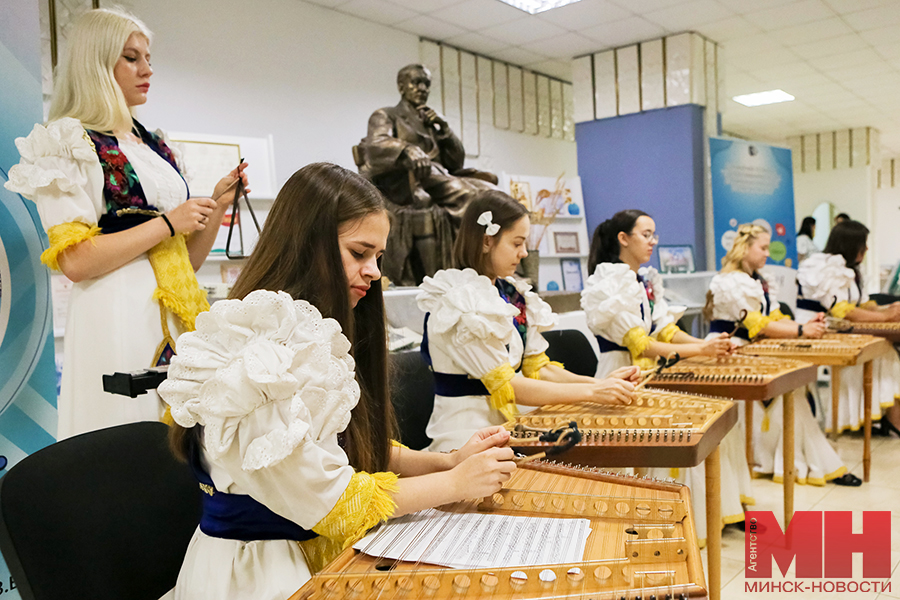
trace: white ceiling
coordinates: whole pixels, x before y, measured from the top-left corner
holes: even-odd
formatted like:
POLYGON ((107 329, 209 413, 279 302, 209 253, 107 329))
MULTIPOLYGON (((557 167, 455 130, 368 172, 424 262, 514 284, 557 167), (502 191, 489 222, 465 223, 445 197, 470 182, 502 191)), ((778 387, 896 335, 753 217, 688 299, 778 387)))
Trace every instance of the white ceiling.
POLYGON ((846 128, 870 126, 880 130, 884 155, 900 157, 900 0, 586 0, 533 16, 495 0, 305 0, 323 6, 571 81, 571 57, 685 31, 696 31, 721 44, 724 50, 725 82, 723 125, 727 131, 751 138, 783 142, 787 136, 846 128), (797 97, 794 102, 751 108, 744 107, 730 100, 731 96, 779 88, 797 97))

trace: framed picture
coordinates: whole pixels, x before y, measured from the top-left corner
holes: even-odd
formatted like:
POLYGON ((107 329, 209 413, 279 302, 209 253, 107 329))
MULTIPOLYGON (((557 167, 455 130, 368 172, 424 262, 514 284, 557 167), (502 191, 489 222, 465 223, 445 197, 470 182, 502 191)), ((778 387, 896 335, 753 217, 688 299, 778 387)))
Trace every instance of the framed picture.
POLYGON ((554 245, 554 249, 557 254, 580 254, 580 246, 578 232, 572 231, 553 231, 554 245))
POLYGON ((693 273, 695 270, 692 245, 660 245, 658 247, 661 273, 693 273))
POLYGON ((564 258, 560 260, 562 275, 563 289, 567 291, 575 291, 579 292, 583 290, 583 282, 582 277, 581 262, 579 258, 564 258))
POLYGON ((530 211, 532 210, 531 193, 531 187, 529 182, 525 181, 520 181, 512 180, 509 182, 510 196, 512 197, 522 204, 530 211))

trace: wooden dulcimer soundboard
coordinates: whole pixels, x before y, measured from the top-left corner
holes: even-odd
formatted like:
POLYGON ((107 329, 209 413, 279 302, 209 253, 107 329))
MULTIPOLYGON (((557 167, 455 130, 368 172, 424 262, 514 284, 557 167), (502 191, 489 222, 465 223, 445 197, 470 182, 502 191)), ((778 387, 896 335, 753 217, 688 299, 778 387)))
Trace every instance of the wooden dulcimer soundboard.
POLYGON ((900 343, 900 323, 894 322, 855 322, 844 320, 828 320, 829 331, 840 334, 856 334, 869 335, 883 338, 893 343, 900 343))
POLYGON ((773 357, 778 357, 806 361, 819 365, 849 366, 864 363, 889 351, 891 346, 882 338, 854 333, 826 333, 821 339, 783 339, 769 338, 754 342, 738 349, 738 354, 773 357))
POLYGON ((746 355, 734 355, 719 357, 698 356, 684 359, 655 376, 650 383, 653 387, 676 391, 723 397, 739 400, 754 401, 768 400, 802 387, 816 380, 817 369, 814 364, 798 360, 746 355))
POLYGON ((458 503, 441 508, 450 512, 484 512, 522 516, 590 519, 591 530, 582 562, 539 566, 478 569, 453 569, 426 564, 382 559, 348 549, 305 584, 290 600, 319 600, 345 598, 364 600, 420 599, 448 600, 456 599, 527 600, 542 598, 612 600, 637 597, 676 600, 707 597, 695 531, 688 488, 682 485, 605 473, 592 469, 536 461, 517 469, 501 491, 489 498, 458 503))
POLYGON ((556 429, 574 421, 583 435, 583 440, 563 455, 567 462, 593 467, 647 467, 696 466, 712 452, 737 420, 737 407, 729 400, 692 395, 645 387, 637 393, 631 405, 576 404, 543 406, 521 415, 503 425, 513 434, 509 444, 516 451, 527 455, 546 451, 555 444, 540 441, 538 430, 556 429))

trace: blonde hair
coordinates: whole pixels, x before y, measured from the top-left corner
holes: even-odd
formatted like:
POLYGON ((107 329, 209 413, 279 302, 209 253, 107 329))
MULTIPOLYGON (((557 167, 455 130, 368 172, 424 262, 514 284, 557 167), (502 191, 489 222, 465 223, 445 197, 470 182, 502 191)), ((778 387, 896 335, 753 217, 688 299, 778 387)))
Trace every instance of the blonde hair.
POLYGON ((738 229, 738 234, 731 248, 724 257, 721 272, 724 273, 742 270, 742 262, 754 241, 762 234, 769 234, 768 230, 762 226, 750 224, 741 224, 738 229))
POLYGON ((79 18, 69 36, 65 61, 56 83, 49 113, 50 122, 69 116, 79 120, 85 128, 102 132, 132 129, 132 112, 114 75, 114 68, 129 37, 134 33, 142 34, 150 43, 152 35, 148 28, 137 18, 119 9, 95 9, 86 13, 79 18))

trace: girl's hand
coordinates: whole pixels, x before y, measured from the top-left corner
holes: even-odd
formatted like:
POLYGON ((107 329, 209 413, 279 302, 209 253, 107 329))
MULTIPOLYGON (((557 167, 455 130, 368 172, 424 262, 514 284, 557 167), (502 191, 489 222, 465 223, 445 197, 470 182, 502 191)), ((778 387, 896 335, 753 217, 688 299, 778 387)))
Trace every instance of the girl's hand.
POLYGON ((625 367, 621 367, 608 374, 608 378, 615 378, 624 380, 632 383, 636 383, 640 381, 640 368, 636 366, 629 366, 625 367))
POLYGON ((729 354, 732 350, 732 345, 730 337, 728 334, 723 332, 716 337, 704 342, 700 344, 700 354, 708 356, 720 356, 729 354))
POLYGON ((602 404, 623 404, 627 405, 631 404, 634 394, 634 385, 629 381, 617 378, 609 377, 609 378, 598 380, 596 384, 571 384, 574 385, 583 385, 588 387, 588 395, 586 401, 602 404))
POLYGON ((195 231, 201 231, 205 229, 209 221, 210 216, 216 207, 216 203, 211 198, 191 198, 176 208, 165 214, 176 233, 189 233, 195 231))
POLYGON ((821 338, 826 331, 826 325, 824 321, 812 320, 803 325, 803 333, 801 337, 814 339, 821 338))
POLYGON ((508 447, 503 448, 491 447, 486 450, 471 455, 463 460, 449 472, 458 499, 469 499, 489 496, 499 491, 515 470, 514 453, 512 449, 508 447))
POLYGON ((896 321, 900 320, 900 304, 896 303, 892 303, 884 312, 887 317, 886 321, 896 321))
POLYGON ((251 191, 248 187, 248 178, 245 172, 248 163, 242 162, 238 167, 233 170, 224 177, 216 184, 212 197, 220 208, 229 206, 233 202, 234 196, 233 189, 240 177, 246 192, 251 191))
POLYGON ((455 458, 454 467, 471 456, 494 447, 505 447, 510 437, 510 433, 502 426, 498 425, 481 429, 475 433, 469 441, 458 450, 449 456, 455 458))

